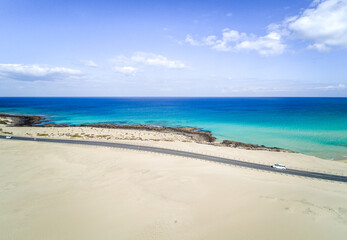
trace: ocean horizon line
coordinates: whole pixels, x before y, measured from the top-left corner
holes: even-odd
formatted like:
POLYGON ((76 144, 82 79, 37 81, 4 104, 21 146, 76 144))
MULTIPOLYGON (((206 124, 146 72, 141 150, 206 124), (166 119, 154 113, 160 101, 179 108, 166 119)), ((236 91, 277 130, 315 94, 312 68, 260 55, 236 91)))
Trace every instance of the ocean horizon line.
POLYGON ((0 98, 215 98, 219 99, 228 98, 277 98, 316 98, 335 99, 346 99, 347 97, 341 97, 319 96, 221 96, 169 96, 0 96, 0 98))

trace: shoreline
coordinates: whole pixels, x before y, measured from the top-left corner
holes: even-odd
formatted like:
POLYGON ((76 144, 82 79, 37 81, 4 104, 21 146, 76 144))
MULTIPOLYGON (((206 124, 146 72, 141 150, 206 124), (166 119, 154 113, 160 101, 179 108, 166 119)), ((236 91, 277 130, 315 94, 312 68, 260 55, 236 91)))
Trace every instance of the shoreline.
MULTIPOLYGON (((269 147, 262 145, 239 142, 230 140, 216 141, 216 139, 210 131, 202 130, 198 128, 188 127, 178 127, 156 126, 145 125, 141 124, 135 125, 124 125, 109 123, 86 124, 74 125, 63 124, 45 123, 49 121, 46 117, 39 115, 30 115, 14 114, 0 113, 0 126, 5 124, 5 127, 24 127, 47 128, 79 128, 83 127, 90 128, 111 129, 130 130, 134 130, 151 132, 166 133, 170 134, 181 135, 194 142, 218 146, 237 148, 249 150, 261 150, 279 152, 296 153, 293 151, 275 147, 269 147)), ((0 132, 4 133, 0 128, 0 132)), ((45 136, 41 134, 41 136, 39 137, 45 136)))

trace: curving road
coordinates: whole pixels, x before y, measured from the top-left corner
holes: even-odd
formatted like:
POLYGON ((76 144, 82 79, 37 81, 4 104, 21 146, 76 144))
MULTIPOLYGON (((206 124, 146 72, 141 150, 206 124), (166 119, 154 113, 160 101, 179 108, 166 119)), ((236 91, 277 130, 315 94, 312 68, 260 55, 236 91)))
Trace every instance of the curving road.
POLYGON ((311 178, 327 180, 341 182, 347 182, 347 176, 342 176, 315 172, 299 170, 292 169, 280 170, 275 169, 270 166, 261 164, 247 162, 225 158, 207 155, 189 152, 162 148, 136 145, 117 143, 106 142, 73 140, 63 139, 54 139, 22 137, 14 137, 14 136, 10 139, 6 139, 4 135, 0 135, 0 139, 28 141, 45 142, 76 144, 110 147, 145 151, 179 156, 192 158, 204 160, 232 165, 249 168, 267 171, 272 172, 278 172, 286 174, 311 178))

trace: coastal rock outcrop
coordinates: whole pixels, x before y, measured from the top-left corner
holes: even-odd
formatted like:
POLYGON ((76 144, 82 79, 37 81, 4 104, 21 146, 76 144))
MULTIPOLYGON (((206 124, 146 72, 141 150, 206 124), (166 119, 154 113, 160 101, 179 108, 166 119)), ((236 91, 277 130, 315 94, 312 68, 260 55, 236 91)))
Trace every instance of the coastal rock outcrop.
POLYGON ((252 144, 240 142, 227 140, 223 140, 221 144, 222 145, 230 147, 246 149, 251 150, 263 150, 279 152, 289 152, 294 153, 294 152, 289 150, 275 147, 267 147, 263 145, 252 144))
POLYGON ((23 115, 5 114, 0 114, 0 117, 4 118, 8 118, 12 120, 12 122, 8 125, 13 126, 32 126, 46 122, 48 121, 44 118, 44 117, 36 115, 23 115))
POLYGON ((216 139, 212 134, 211 132, 201 130, 196 128, 188 127, 176 127, 178 128, 161 126, 139 125, 122 125, 107 123, 102 123, 100 124, 87 124, 77 125, 80 127, 89 127, 106 128, 127 129, 142 130, 149 131, 153 131, 167 133, 177 133, 189 137, 193 140, 197 142, 214 142, 216 139))

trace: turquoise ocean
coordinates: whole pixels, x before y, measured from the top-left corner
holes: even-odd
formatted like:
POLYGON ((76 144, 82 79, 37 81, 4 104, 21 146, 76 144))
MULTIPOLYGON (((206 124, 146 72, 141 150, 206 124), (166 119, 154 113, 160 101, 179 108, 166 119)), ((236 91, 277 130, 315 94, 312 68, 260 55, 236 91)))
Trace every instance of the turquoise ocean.
POLYGON ((302 153, 316 156, 327 159, 347 159, 347 98, 88 98, 32 98, 28 97, 18 98, 1 97, 0 102, 0 112, 7 113, 44 115, 52 123, 82 124, 93 123, 142 124, 168 126, 188 126, 210 131, 220 140, 225 139, 288 149, 302 153))

